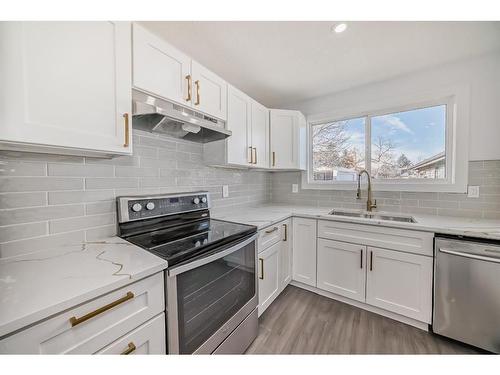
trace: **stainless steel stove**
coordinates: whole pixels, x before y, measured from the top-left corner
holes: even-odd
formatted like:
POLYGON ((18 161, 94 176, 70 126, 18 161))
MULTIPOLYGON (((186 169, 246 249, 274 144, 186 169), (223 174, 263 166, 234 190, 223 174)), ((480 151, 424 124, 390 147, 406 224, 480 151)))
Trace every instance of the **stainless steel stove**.
POLYGON ((168 261, 168 267, 165 272, 167 311, 167 342, 169 353, 176 354, 203 353, 243 353, 257 335, 257 274, 256 227, 214 219, 210 218, 210 198, 208 192, 199 192, 148 196, 117 197, 119 236, 168 261))

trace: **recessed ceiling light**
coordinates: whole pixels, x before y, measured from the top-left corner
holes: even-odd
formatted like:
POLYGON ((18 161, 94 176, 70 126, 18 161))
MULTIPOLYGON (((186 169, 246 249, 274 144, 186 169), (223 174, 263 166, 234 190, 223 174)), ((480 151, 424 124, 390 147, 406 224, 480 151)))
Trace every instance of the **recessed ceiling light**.
POLYGON ((339 23, 339 24, 332 26, 332 31, 334 31, 336 33, 340 33, 344 32, 347 28, 347 24, 343 23, 339 23))

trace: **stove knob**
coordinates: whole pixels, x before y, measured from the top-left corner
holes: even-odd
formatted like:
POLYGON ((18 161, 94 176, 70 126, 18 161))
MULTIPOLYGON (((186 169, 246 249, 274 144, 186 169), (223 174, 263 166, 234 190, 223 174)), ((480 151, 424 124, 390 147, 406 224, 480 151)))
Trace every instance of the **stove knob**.
POLYGON ((146 209, 148 210, 152 210, 156 207, 155 206, 154 202, 148 202, 146 205, 146 209))
POLYGON ((142 205, 140 203, 136 203, 132 206, 132 210, 135 212, 138 212, 142 210, 142 205))
POLYGON ((201 200, 202 203, 207 203, 207 198, 206 197, 202 197, 201 200))
POLYGON ((200 199, 197 197, 193 199, 193 203, 197 205, 200 203, 200 199))

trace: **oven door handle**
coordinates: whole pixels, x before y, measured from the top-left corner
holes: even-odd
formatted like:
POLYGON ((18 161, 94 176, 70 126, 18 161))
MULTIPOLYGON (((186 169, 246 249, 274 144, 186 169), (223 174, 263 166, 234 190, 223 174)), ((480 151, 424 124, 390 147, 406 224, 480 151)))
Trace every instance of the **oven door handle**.
POLYGON ((256 240, 258 235, 256 232, 255 234, 243 241, 238 243, 231 247, 227 249, 217 253, 211 255, 180 266, 167 271, 169 277, 178 275, 180 274, 209 263, 222 258, 241 249, 250 243, 256 240))

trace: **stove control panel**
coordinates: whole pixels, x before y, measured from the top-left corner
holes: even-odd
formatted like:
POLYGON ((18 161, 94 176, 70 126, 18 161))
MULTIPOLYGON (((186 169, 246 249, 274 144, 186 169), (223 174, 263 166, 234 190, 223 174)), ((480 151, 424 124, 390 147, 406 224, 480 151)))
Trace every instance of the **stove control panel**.
POLYGON ((210 208, 209 192, 200 192, 148 196, 118 197, 117 200, 118 218, 120 223, 150 218, 176 214, 210 208))

